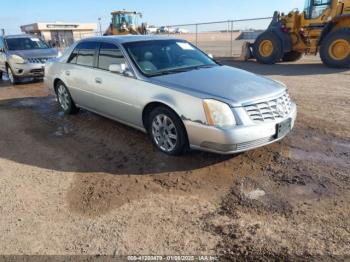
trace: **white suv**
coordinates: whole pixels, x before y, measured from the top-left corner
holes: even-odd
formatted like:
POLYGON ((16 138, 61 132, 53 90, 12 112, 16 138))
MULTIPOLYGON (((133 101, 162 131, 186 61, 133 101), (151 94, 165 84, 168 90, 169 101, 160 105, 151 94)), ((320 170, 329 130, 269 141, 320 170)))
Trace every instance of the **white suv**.
POLYGON ((44 74, 44 67, 47 60, 58 56, 58 51, 50 46, 38 37, 29 35, 17 35, 13 36, 0 36, 0 80, 3 73, 7 73, 11 83, 16 84, 20 78, 30 77, 31 78, 43 78, 44 74))

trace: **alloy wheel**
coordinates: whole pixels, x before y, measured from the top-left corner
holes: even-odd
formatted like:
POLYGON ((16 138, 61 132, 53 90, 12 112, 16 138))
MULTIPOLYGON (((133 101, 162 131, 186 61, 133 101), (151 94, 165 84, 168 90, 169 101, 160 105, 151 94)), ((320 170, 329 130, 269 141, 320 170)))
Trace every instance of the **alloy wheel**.
POLYGON ((152 132, 153 138, 157 146, 162 150, 166 152, 170 152, 174 150, 176 147, 178 141, 178 137, 176 127, 171 119, 167 116, 163 114, 160 114, 155 117, 154 118, 152 122, 152 132))
POLYGON ((60 85, 57 90, 57 94, 59 102, 63 110, 67 111, 69 108, 70 103, 69 96, 69 95, 65 86, 61 85, 60 85))

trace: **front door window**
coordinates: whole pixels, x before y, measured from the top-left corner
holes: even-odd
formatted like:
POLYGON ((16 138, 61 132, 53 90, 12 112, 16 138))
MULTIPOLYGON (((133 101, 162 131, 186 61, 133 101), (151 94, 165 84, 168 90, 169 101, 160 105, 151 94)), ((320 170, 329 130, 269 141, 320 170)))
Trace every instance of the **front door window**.
POLYGON ((118 47, 116 45, 108 43, 101 43, 100 48, 100 50, 98 58, 98 65, 97 67, 104 70, 109 70, 109 66, 113 64, 121 64, 125 63, 125 59, 122 53, 118 47))

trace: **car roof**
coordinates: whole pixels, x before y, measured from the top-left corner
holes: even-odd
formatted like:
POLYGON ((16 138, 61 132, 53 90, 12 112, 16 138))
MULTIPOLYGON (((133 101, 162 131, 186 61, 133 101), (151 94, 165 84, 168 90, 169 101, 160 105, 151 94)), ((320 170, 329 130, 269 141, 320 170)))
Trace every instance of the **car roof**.
POLYGON ((172 37, 164 36, 144 35, 124 35, 122 36, 106 36, 89 38, 81 40, 81 42, 88 41, 102 41, 111 40, 109 41, 120 43, 120 44, 125 43, 138 42, 143 41, 162 40, 179 40, 183 41, 183 40, 172 37))

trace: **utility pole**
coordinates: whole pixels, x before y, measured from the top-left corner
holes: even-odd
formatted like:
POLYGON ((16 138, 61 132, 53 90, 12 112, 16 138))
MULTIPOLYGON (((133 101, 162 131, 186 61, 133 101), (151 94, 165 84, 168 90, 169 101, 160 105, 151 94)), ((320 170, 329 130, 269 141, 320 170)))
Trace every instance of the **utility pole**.
POLYGON ((102 36, 102 30, 101 21, 101 17, 98 18, 99 24, 100 36, 102 36))

